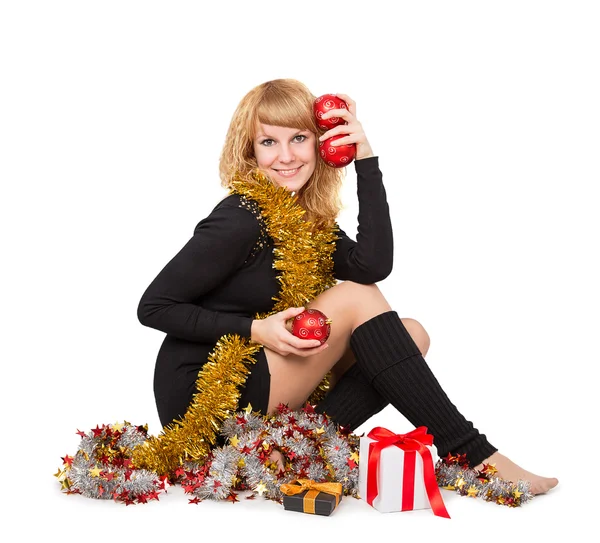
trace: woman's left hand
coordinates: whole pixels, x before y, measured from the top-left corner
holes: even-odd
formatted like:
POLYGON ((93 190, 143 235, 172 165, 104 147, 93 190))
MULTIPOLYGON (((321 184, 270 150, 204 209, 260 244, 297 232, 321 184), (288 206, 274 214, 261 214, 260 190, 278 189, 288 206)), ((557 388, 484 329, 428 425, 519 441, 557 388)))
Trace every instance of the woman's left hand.
POLYGON ((332 142, 333 146, 356 143, 356 160, 367 158, 374 155, 361 124, 356 117, 356 103, 347 95, 338 93, 334 95, 345 101, 349 109, 335 109, 323 114, 322 118, 339 117, 346 121, 347 124, 337 126, 329 130, 319 137, 319 141, 323 141, 333 136, 340 134, 345 134, 347 135, 332 142))

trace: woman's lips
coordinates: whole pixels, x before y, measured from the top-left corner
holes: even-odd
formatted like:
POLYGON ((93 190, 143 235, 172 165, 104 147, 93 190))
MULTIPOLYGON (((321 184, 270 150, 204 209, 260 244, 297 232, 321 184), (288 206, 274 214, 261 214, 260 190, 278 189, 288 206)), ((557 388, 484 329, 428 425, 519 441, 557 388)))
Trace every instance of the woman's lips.
POLYGON ((301 168, 302 166, 299 167, 294 169, 281 170, 275 169, 274 169, 281 177, 290 178, 295 176, 301 168))

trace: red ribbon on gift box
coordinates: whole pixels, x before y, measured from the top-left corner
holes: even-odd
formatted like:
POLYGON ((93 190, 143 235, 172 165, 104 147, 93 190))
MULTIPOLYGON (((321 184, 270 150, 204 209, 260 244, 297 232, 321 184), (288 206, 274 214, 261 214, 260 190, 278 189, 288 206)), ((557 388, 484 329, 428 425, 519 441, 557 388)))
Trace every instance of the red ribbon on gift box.
POLYGON ((414 488, 416 453, 419 453, 423 461, 423 469, 424 483, 431 507, 434 514, 441 517, 450 518, 442 499, 437 483, 431 453, 427 446, 433 444, 433 436, 427 433, 427 427, 421 426, 406 434, 396 434, 382 427, 373 428, 366 436, 376 441, 369 443, 367 487, 367 501, 372 507, 374 499, 378 496, 378 469, 381 452, 384 448, 391 446, 397 446, 405 452, 404 460, 402 498, 402 511, 412 510, 414 503, 414 488))

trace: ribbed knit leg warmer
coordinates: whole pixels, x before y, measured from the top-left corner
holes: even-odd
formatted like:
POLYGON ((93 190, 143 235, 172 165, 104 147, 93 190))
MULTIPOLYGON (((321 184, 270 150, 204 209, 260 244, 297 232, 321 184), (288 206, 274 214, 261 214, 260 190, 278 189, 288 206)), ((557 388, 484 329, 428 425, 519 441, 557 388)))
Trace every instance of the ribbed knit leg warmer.
POLYGON ((417 346, 395 311, 388 311, 369 320, 356 328, 350 339, 350 346, 356 358, 356 363, 371 385, 415 426, 426 426, 430 434, 434 435, 434 443, 440 457, 452 454, 464 454, 473 467, 497 451, 477 429, 457 409, 443 390, 421 354, 417 346))
POLYGON ((363 374, 357 364, 353 364, 342 376, 339 380, 314 409, 318 412, 327 414, 334 422, 352 431, 358 427, 374 415, 382 410, 390 403, 384 398, 372 387, 367 379, 363 374))

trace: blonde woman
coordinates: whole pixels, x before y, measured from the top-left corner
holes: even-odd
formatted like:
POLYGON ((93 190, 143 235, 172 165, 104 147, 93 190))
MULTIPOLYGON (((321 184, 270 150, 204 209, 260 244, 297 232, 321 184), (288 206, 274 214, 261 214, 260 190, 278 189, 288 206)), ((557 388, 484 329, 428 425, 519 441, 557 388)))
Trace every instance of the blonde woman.
POLYGON ((256 201, 234 192, 223 199, 196 227, 193 236, 151 283, 141 298, 137 313, 141 324, 166 332, 155 366, 154 392, 161 424, 166 425, 183 417, 197 391, 196 379, 221 336, 233 333, 261 347, 244 383, 239 385, 239 408, 252 404, 253 410, 272 415, 280 403, 299 410, 327 374, 331 390, 315 408, 352 431, 390 403, 416 426, 427 426, 440 455, 465 454, 472 467, 493 462, 502 478, 529 480, 532 494, 544 493, 558 483, 556 479, 532 475, 498 452, 449 399, 423 358, 429 346, 428 333, 415 319, 400 319, 375 284, 391 274, 393 261, 393 234, 380 165, 356 116, 356 104, 348 95, 338 94, 348 105, 348 109, 333 110, 326 115, 340 117, 348 123, 325 132, 317 126, 312 108, 315 97, 301 82, 285 78, 260 84, 245 95, 233 115, 220 160, 221 185, 233 190, 235 178, 251 185, 257 182, 256 172, 273 185, 286 188, 303 210, 308 229, 315 233, 333 228, 341 207, 339 194, 345 172, 327 165, 319 156, 319 142, 338 134, 347 134, 335 144, 356 144, 355 162, 359 208, 357 241, 336 230, 332 275, 336 284, 329 286, 303 307, 288 307, 273 313, 274 302, 283 287, 273 266, 277 251, 269 221, 256 201), (287 322, 307 308, 317 308, 335 322, 326 344, 293 336, 287 322), (254 318, 259 314, 270 314, 264 318, 254 318))

